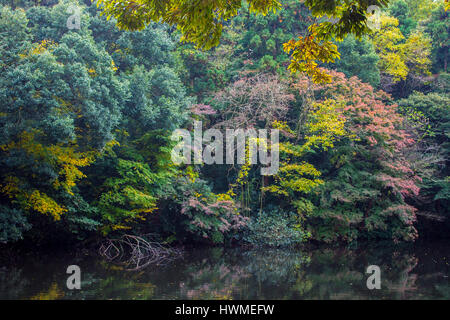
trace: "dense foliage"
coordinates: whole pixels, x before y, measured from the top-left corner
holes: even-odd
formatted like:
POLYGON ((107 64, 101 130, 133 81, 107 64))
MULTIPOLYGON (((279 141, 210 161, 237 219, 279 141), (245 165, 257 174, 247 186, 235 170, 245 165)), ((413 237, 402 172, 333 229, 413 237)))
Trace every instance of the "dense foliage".
POLYGON ((449 176, 450 107, 448 61, 449 21, 444 1, 393 0, 389 1, 339 1, 333 6, 326 0, 246 1, 207 1, 193 6, 189 1, 143 1, 138 7, 126 0, 104 0, 94 4, 67 0, 42 2, 0 0, 0 242, 9 243, 27 239, 35 242, 97 239, 123 233, 152 234, 162 242, 244 243, 275 246, 295 245, 310 239, 328 242, 382 239, 413 242, 432 221, 449 226, 450 185, 449 176), (170 139, 174 129, 193 129, 195 120, 202 120, 202 129, 215 128, 224 131, 228 128, 279 130, 280 169, 273 176, 260 176, 261 165, 250 165, 250 140, 245 147, 245 164, 173 164, 170 153, 177 142, 170 139), (80 28, 69 29, 67 20, 75 7, 80 9, 80 28), (369 4, 379 5, 378 28, 370 28, 369 4))

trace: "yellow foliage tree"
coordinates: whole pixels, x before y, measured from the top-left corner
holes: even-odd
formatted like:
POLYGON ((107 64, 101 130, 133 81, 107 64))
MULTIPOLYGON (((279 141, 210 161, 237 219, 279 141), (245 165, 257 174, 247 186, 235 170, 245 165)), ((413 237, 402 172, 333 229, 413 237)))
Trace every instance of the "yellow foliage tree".
POLYGON ((410 35, 406 41, 401 47, 401 51, 405 61, 410 71, 416 74, 421 75, 430 75, 430 68, 432 63, 430 58, 431 52, 431 39, 426 36, 423 32, 417 30, 410 35))
POLYGON ((398 27, 399 22, 396 18, 385 15, 380 15, 380 29, 375 31, 372 37, 372 41, 376 51, 380 58, 379 63, 380 71, 393 77, 393 81, 396 82, 400 80, 404 80, 408 74, 408 68, 405 62, 401 44, 404 39, 403 35, 398 27))
POLYGON ((337 46, 330 41, 321 39, 318 34, 317 25, 314 25, 309 28, 309 35, 304 37, 300 36, 297 41, 291 40, 283 45, 285 53, 291 54, 291 63, 288 68, 292 73, 299 72, 304 72, 311 77, 313 82, 318 83, 327 83, 331 82, 331 76, 318 66, 318 62, 327 63, 334 63, 336 59, 340 57, 337 46))
MULTIPOLYGON (((33 159, 36 166, 45 163, 50 164, 53 168, 57 169, 58 177, 54 179, 53 186, 56 191, 61 187, 69 194, 73 195, 72 190, 78 180, 85 176, 79 168, 87 166, 92 163, 95 159, 96 152, 92 151, 84 152, 76 152, 78 147, 75 142, 64 144, 55 144, 47 146, 37 141, 37 136, 43 134, 38 130, 34 130, 29 132, 22 132, 17 141, 13 141, 4 145, 0 145, 1 151, 8 152, 14 150, 22 150, 33 159)), ((3 179, 0 190, 10 198, 15 199, 25 210, 32 210, 44 214, 52 216, 55 220, 59 220, 61 215, 68 210, 61 205, 48 195, 48 189, 45 193, 36 189, 28 190, 22 186, 26 185, 26 181, 23 181, 12 173, 3 179)))
POLYGON ((343 104, 330 99, 320 103, 313 103, 312 108, 308 114, 308 120, 305 126, 305 134, 301 142, 291 140, 297 136, 295 131, 291 130, 287 124, 283 122, 275 122, 274 127, 278 129, 283 133, 287 140, 279 143, 280 157, 280 168, 278 172, 274 177, 274 183, 263 188, 263 190, 286 197, 290 202, 296 208, 299 215, 299 223, 304 219, 303 215, 305 207, 310 207, 307 200, 302 198, 302 196, 311 192, 315 188, 324 182, 320 178, 321 172, 315 168, 312 164, 308 163, 303 160, 306 154, 313 149, 321 149, 326 150, 334 146, 335 141, 348 134, 344 128, 345 120, 340 113, 343 108, 343 104))
POLYGON ((381 28, 373 34, 372 39, 375 48, 380 58, 379 63, 380 70, 384 73, 391 76, 394 82, 401 80, 405 80, 409 73, 413 73, 420 76, 430 75, 431 59, 430 60, 431 50, 431 40, 424 33, 419 30, 414 31, 406 40, 398 27, 399 21, 395 18, 383 14, 380 18, 381 28))

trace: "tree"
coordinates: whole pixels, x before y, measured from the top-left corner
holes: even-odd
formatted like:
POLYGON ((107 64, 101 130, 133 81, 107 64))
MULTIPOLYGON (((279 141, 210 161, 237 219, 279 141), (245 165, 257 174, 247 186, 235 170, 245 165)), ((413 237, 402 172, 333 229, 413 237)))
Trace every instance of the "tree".
POLYGON ((394 17, 399 20, 399 27, 401 32, 407 37, 416 27, 418 21, 414 19, 411 15, 411 9, 405 0, 397 0, 390 4, 388 9, 389 15, 394 17))
POLYGON ((431 59, 430 61, 431 49, 431 40, 423 33, 419 31, 414 31, 416 32, 411 33, 402 47, 402 53, 405 57, 404 59, 408 68, 409 72, 418 75, 430 75, 431 59))
POLYGON ((417 21, 421 20, 425 20, 437 6, 439 6, 442 1, 438 0, 439 1, 427 0, 406 0, 410 13, 411 17, 417 21))
POLYGON ((422 195, 426 198, 424 202, 429 206, 432 204, 435 211, 442 213, 446 213, 450 198, 450 190, 448 180, 449 175, 450 143, 449 139, 450 117, 450 100, 448 95, 435 93, 424 94, 419 92, 415 92, 407 98, 403 99, 398 102, 401 112, 416 122, 419 116, 426 120, 425 125, 420 125, 419 129, 422 147, 421 154, 437 154, 430 160, 428 160, 428 169, 435 169, 430 173, 423 170, 419 174, 423 179, 421 185, 423 190, 422 195))
POLYGON ((396 97, 405 97, 412 93, 415 90, 424 90, 431 79, 431 58, 430 60, 431 52, 431 41, 425 34, 420 31, 414 31, 400 47, 401 53, 408 70, 408 74, 406 79, 402 80, 394 85, 392 92, 396 97))
MULTIPOLYGON (((96 47, 92 38, 76 33, 66 33, 58 43, 51 40, 44 40, 34 44, 24 42, 26 38, 31 38, 31 29, 27 28, 23 13, 18 9, 14 14, 17 22, 21 24, 22 31, 17 33, 18 23, 3 24, 12 16, 8 9, 2 9, 2 25, 7 33, 15 32, 18 37, 15 50, 9 51, 17 55, 10 56, 2 71, 0 95, 1 128, 0 135, 2 139, 0 180, 2 205, 8 206, 15 217, 21 211, 34 221, 61 222, 93 229, 97 222, 89 219, 92 209, 78 194, 77 182, 85 176, 81 169, 92 163, 102 148, 113 138, 112 131, 118 123, 120 110, 125 99, 123 86, 114 75, 111 57, 103 50, 96 47)), ((19 225, 27 226, 21 219, 19 225)))
MULTIPOLYGON (((418 236, 414 226, 416 208, 407 203, 408 199, 416 197, 419 191, 418 183, 419 179, 406 158, 406 151, 414 142, 410 133, 403 129, 403 117, 398 113, 396 105, 390 103, 390 96, 381 91, 377 92, 368 84, 363 83, 355 77, 347 79, 343 73, 330 72, 334 76, 331 84, 315 85, 311 88, 316 98, 325 103, 328 99, 333 98, 342 103, 338 108, 345 122, 345 135, 334 143, 334 147, 313 157, 310 161, 321 164, 317 169, 323 172, 321 179, 325 181, 311 200, 316 206, 307 222, 313 238, 327 242, 339 240, 350 241, 358 239, 385 238, 396 241, 413 240, 418 236)), ((297 81, 296 88, 301 92, 308 90, 307 81, 297 81)))
POLYGON ((74 7, 78 8, 80 11, 80 29, 73 29, 69 31, 72 33, 77 33, 83 37, 89 35, 89 26, 91 17, 86 11, 84 6, 80 5, 77 0, 62 0, 55 5, 50 7, 42 6, 33 6, 27 9, 26 12, 34 42, 40 42, 45 40, 49 41, 51 40, 57 43, 60 43, 62 37, 67 34, 69 30, 67 27, 67 20, 69 16, 67 12, 69 8, 74 7))
POLYGON ((111 44, 113 48, 111 54, 118 68, 122 70, 130 70, 139 65, 143 66, 148 70, 165 64, 172 69, 175 65, 174 55, 170 53, 175 49, 175 44, 167 30, 164 26, 160 26, 156 24, 152 24, 140 32, 122 32, 118 38, 111 44))
POLYGON ((380 81, 380 71, 378 66, 379 58, 375 51, 372 43, 367 38, 363 38, 359 41, 353 36, 349 34, 342 42, 338 43, 338 50, 340 53, 340 59, 333 64, 328 65, 331 68, 335 68, 337 71, 342 72, 349 78, 356 75, 362 81, 370 84, 374 87, 377 87, 380 81))
MULTIPOLYGON (((251 206, 256 208, 255 201, 251 201, 254 195, 250 190, 260 189, 259 200, 261 204, 260 211, 264 206, 264 197, 265 193, 271 202, 278 203, 280 207, 296 211, 296 231, 304 232, 303 222, 306 216, 312 209, 312 205, 306 196, 323 182, 320 178, 321 173, 312 164, 307 161, 308 155, 322 149, 332 148, 335 141, 344 134, 342 118, 337 114, 336 109, 339 104, 335 101, 330 100, 312 105, 311 108, 301 108, 301 110, 292 110, 294 95, 290 94, 287 85, 276 76, 259 75, 239 79, 233 85, 217 94, 214 100, 217 109, 224 115, 216 125, 228 128, 272 128, 280 130, 283 139, 279 142, 280 158, 280 168, 273 178, 263 177, 259 183, 260 178, 255 177, 248 162, 249 156, 249 149, 246 145, 246 163, 240 166, 236 179, 231 185, 230 193, 240 193, 242 207, 251 206), (291 129, 291 122, 297 128, 291 129), (299 118, 292 121, 291 116, 299 118)), ((265 143, 259 139, 257 143, 265 143)))
POLYGON ((262 66, 263 58, 266 62, 271 56, 271 60, 275 62, 279 65, 284 64, 289 61, 288 55, 284 52, 282 44, 293 38, 299 34, 304 33, 312 19, 311 15, 304 3, 294 0, 289 0, 284 3, 282 8, 274 13, 267 15, 249 15, 247 6, 240 17, 236 17, 234 20, 242 21, 244 28, 244 32, 240 43, 242 47, 235 51, 239 53, 245 55, 245 59, 250 59, 255 62, 255 67, 262 66))
POLYGON ((0 7, 0 39, 2 44, 0 47, 0 68, 3 74, 9 67, 13 67, 20 59, 19 54, 29 48, 31 44, 31 35, 27 26, 28 22, 24 10, 17 10, 13 11, 6 7, 0 7))
MULTIPOLYGON (((182 34, 181 40, 193 42, 200 48, 208 49, 218 44, 222 33, 223 25, 227 20, 237 15, 242 6, 242 0, 236 0, 225 2, 217 0, 205 2, 187 2, 178 0, 164 1, 146 1, 139 3, 129 0, 103 0, 99 2, 106 15, 115 17, 119 27, 132 30, 142 29, 152 21, 176 25, 182 34)), ((306 70, 315 81, 330 81, 329 77, 318 68, 318 62, 333 62, 338 55, 335 47, 329 40, 334 36, 342 40, 348 33, 352 33, 359 37, 371 31, 366 22, 370 5, 375 5, 382 7, 387 5, 388 0, 379 0, 368 2, 364 0, 330 2, 326 0, 306 0, 305 5, 310 9, 313 16, 318 17, 329 16, 337 19, 336 23, 326 22, 311 25, 306 36, 302 36, 296 41, 292 40, 284 45, 285 52, 293 54, 290 68, 292 72, 306 70)), ((249 13, 267 14, 271 11, 279 10, 282 4, 274 0, 256 1, 248 1, 249 13)))
POLYGON ((399 23, 397 19, 383 14, 380 19, 381 28, 374 33, 372 40, 376 51, 380 58, 379 63, 380 70, 385 74, 391 77, 393 82, 396 82, 406 78, 408 73, 408 69, 401 52, 401 47, 400 45, 404 37, 398 28, 399 23))
POLYGON ((336 142, 345 135, 344 126, 345 121, 338 111, 343 106, 331 98, 322 102, 318 102, 313 104, 310 110, 303 110, 306 114, 307 120, 302 127, 297 127, 297 131, 302 131, 302 138, 299 140, 299 132, 292 131, 286 123, 275 122, 275 127, 281 130, 285 138, 280 144, 280 167, 278 172, 274 177, 274 181, 262 190, 276 195, 286 200, 297 211, 297 228, 301 230, 305 228, 304 222, 314 209, 314 205, 308 198, 312 192, 324 183, 321 172, 312 163, 307 160, 311 154, 333 148, 336 142))
POLYGON ((290 102, 294 99, 294 95, 287 93, 287 83, 275 75, 261 74, 252 76, 243 77, 236 81, 227 88, 217 93, 213 99, 213 104, 221 115, 218 125, 224 128, 270 128, 275 120, 279 121, 283 120, 288 112, 290 102))
POLYGON ((431 53, 431 41, 424 33, 419 30, 412 32, 406 40, 398 27, 399 23, 397 19, 383 14, 380 19, 381 24, 381 28, 373 35, 372 39, 376 51, 380 57, 379 65, 382 76, 381 86, 386 91, 394 94, 398 97, 405 97, 414 90, 420 88, 429 79, 431 63, 430 57, 431 53))
POLYGON ((174 70, 164 65, 160 65, 147 72, 143 66, 136 66, 131 74, 123 77, 129 82, 130 95, 134 98, 128 100, 124 112, 129 123, 127 125, 129 132, 132 132, 135 137, 143 134, 149 130, 163 129, 168 130, 173 130, 180 127, 187 119, 188 108, 193 103, 192 99, 186 97, 186 92, 178 76, 174 70), (138 129, 139 134, 135 133, 138 129))
POLYGON ((429 19, 425 25, 426 26, 425 31, 432 39, 432 45, 433 67, 434 72, 448 72, 449 39, 450 23, 447 10, 444 10, 444 6, 442 5, 433 10, 429 19))

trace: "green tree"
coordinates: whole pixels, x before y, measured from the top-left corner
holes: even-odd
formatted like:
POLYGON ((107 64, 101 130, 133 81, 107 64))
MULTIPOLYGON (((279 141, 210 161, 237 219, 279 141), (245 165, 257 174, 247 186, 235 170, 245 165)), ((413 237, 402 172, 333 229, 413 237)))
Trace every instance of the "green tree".
POLYGON ((423 117, 426 120, 425 125, 420 126, 423 149, 423 154, 438 153, 429 163, 435 171, 428 175, 427 172, 419 173, 423 178, 422 185, 422 193, 427 199, 426 203, 430 208, 430 202, 435 212, 446 214, 450 199, 450 193, 449 180, 450 172, 449 168, 450 150, 450 97, 446 94, 431 93, 425 94, 419 92, 415 92, 407 98, 403 99, 398 102, 401 111, 410 118, 414 120, 419 116, 423 117))
POLYGON ((27 50, 31 45, 31 39, 32 37, 27 26, 28 22, 25 12, 22 10, 15 10, 13 11, 7 7, 0 7, 0 39, 2 44, 0 47, 0 68, 3 74, 8 68, 12 67, 19 62, 20 59, 19 54, 27 50))
POLYGON ((425 30, 432 40, 433 69, 436 73, 441 71, 448 72, 449 39, 450 25, 450 20, 448 16, 448 11, 444 10, 444 6, 442 5, 433 10, 430 17, 426 23, 426 28, 425 30))
POLYGON ((336 60, 335 64, 331 64, 329 68, 336 68, 337 71, 342 72, 348 77, 356 76, 364 82, 370 83, 373 87, 377 87, 380 82, 380 72, 378 65, 379 58, 375 51, 372 43, 366 38, 362 38, 359 42, 354 36, 350 35, 344 39, 341 43, 338 43, 338 49, 341 55, 340 59, 336 60))
MULTIPOLYGON (((124 87, 115 76, 111 58, 104 50, 97 48, 91 37, 69 32, 62 37, 59 43, 47 40, 31 44, 17 41, 16 57, 10 57, 0 78, 1 116, 1 182, 2 203, 16 213, 20 210, 27 214, 27 219, 59 225, 66 223, 92 229, 96 222, 89 219, 93 209, 79 196, 77 182, 85 176, 81 169, 93 162, 100 151, 113 137, 112 131, 118 123, 125 96, 124 87)), ((16 32, 19 39, 26 33, 31 33, 32 29, 25 28, 26 22, 20 9, 14 12, 17 23, 3 24, 11 21, 11 12, 7 9, 2 9, 2 25, 7 34, 18 29, 18 23, 22 25, 22 32, 16 32)))
MULTIPOLYGON (((174 0, 161 2, 145 1, 136 6, 127 0, 103 0, 99 2, 106 15, 115 17, 119 27, 134 30, 142 29, 152 21, 160 21, 176 26, 182 33, 182 40, 193 42, 199 47, 206 49, 216 46, 219 42, 225 22, 238 14, 243 5, 242 0, 236 0, 225 2, 217 0, 197 3, 174 0)), ((306 37, 301 37, 296 41, 292 40, 284 45, 284 50, 292 55, 290 70, 293 72, 305 70, 316 81, 329 81, 330 77, 323 73, 318 67, 318 62, 333 62, 337 55, 335 48, 330 42, 332 36, 342 40, 349 32, 359 37, 371 31, 367 24, 369 5, 387 6, 388 0, 380 0, 368 2, 364 0, 331 2, 324 0, 306 0, 305 5, 311 10, 313 17, 322 17, 326 15, 337 19, 337 23, 325 22, 311 25, 306 37)), ((248 1, 249 12, 266 15, 271 11, 275 11, 281 8, 282 4, 275 0, 255 1, 248 1)), ((266 30, 262 35, 267 38, 270 33, 266 30)))
POLYGON ((407 36, 416 28, 417 24, 417 20, 411 17, 411 9, 412 8, 408 7, 407 1, 403 0, 398 0, 392 2, 389 6, 388 10, 389 14, 399 20, 399 28, 402 33, 407 36))

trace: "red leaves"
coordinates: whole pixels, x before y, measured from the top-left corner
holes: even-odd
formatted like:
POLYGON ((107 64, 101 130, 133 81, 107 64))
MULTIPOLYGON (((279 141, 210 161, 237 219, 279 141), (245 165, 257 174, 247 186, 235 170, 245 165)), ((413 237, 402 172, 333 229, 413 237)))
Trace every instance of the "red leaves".
MULTIPOLYGON (((306 95, 309 89, 322 100, 331 99, 341 102, 343 106, 340 111, 345 118, 345 127, 352 137, 353 143, 358 148, 353 148, 353 160, 358 161, 361 168, 368 168, 365 176, 367 180, 375 181, 367 190, 378 191, 366 199, 359 199, 354 195, 360 192, 356 188, 357 184, 353 184, 351 178, 348 182, 348 192, 333 191, 334 200, 341 205, 360 206, 363 211, 365 223, 365 231, 392 229, 394 239, 413 240, 417 237, 417 232, 413 225, 416 220, 416 208, 406 203, 406 199, 417 197, 420 191, 418 184, 420 179, 416 174, 413 166, 407 159, 408 150, 415 142, 410 133, 404 129, 404 118, 397 110, 397 105, 393 104, 389 95, 382 91, 376 92, 369 84, 363 83, 356 77, 347 78, 341 73, 329 71, 333 79, 331 83, 318 85, 310 82, 305 77, 298 80, 293 86, 299 91, 300 95, 306 95)), ((340 220, 339 214, 334 214, 333 219, 340 220)))
MULTIPOLYGON (((402 116, 397 112, 397 105, 389 103, 391 99, 389 95, 382 91, 375 92, 373 88, 368 84, 361 82, 358 78, 354 77, 347 79, 343 73, 339 73, 335 71, 328 71, 333 79, 331 83, 323 84, 312 84, 312 90, 317 94, 325 98, 332 98, 338 101, 345 101, 345 106, 341 111, 346 118, 348 130, 360 138, 366 140, 369 145, 374 146, 383 140, 382 142, 399 151, 415 142, 408 133, 401 128, 404 120, 402 116)), ((305 93, 308 87, 308 83, 306 79, 301 79, 293 86, 298 89, 301 94, 305 93)))

